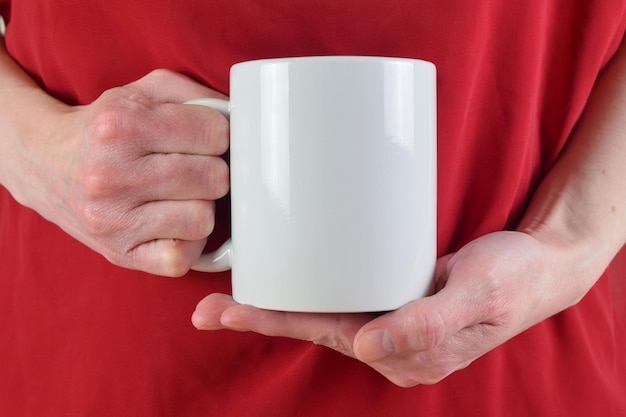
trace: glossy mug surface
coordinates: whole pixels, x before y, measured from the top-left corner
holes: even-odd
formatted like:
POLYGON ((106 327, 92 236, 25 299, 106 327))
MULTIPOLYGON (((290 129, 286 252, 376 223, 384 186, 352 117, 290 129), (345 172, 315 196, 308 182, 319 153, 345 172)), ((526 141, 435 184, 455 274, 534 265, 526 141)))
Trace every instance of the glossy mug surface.
POLYGON ((231 170, 232 240, 216 253, 204 255, 194 269, 208 271, 232 268, 233 297, 237 302, 267 309, 310 312, 361 312, 393 310, 412 300, 428 295, 432 288, 436 257, 436 73, 434 65, 426 61, 375 57, 308 57, 251 61, 234 65, 231 70, 231 93, 229 102, 212 99, 195 100, 189 103, 210 106, 230 115, 231 128, 230 166, 231 170))

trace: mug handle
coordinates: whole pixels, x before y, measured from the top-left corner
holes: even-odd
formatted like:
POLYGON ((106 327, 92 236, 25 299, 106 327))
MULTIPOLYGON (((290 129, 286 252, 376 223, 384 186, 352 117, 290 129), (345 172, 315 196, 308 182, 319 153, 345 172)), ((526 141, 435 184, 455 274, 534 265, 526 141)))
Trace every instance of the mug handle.
MULTIPOLYGON (((198 260, 190 269, 203 272, 220 272, 232 269, 232 241, 229 239, 224 243, 215 251, 211 253, 202 254, 198 260)), ((199 105, 209 107, 221 113, 228 119, 230 119, 230 103, 226 100, 214 98, 201 98, 185 102, 184 104, 199 105)))

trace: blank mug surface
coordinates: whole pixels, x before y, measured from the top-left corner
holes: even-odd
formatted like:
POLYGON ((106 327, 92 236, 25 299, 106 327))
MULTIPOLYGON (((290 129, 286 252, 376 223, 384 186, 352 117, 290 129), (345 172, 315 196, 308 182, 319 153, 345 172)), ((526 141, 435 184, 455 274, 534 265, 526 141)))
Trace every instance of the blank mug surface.
POLYGON ((276 310, 318 312, 353 312, 393 310, 412 300, 427 295, 432 287, 436 255, 436 80, 434 64, 423 61, 389 58, 343 57, 318 57, 253 61, 235 65, 231 71, 231 164, 233 297, 240 303, 276 310))

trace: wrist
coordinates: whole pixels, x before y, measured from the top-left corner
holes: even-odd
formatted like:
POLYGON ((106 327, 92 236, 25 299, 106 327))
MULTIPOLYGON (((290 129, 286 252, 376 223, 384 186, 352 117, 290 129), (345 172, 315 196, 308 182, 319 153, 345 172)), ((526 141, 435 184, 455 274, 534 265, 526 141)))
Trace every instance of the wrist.
POLYGON ((59 153, 58 142, 62 136, 59 131, 60 125, 71 108, 50 97, 41 89, 26 84, 4 89, 0 95, 0 129, 3 133, 0 139, 0 153, 2 160, 0 167, 0 182, 20 204, 39 210, 37 200, 43 199, 45 183, 55 165, 64 163, 63 158, 59 153))
POLYGON ((593 176, 579 175, 575 173, 577 169, 584 170, 589 167, 567 167, 568 160, 561 162, 546 179, 534 196, 532 202, 518 227, 518 231, 524 232, 541 242, 547 252, 553 257, 552 261, 562 277, 574 290, 582 295, 595 283, 621 248, 626 238, 624 218, 611 199, 601 198, 600 189, 591 184, 596 181, 593 176))

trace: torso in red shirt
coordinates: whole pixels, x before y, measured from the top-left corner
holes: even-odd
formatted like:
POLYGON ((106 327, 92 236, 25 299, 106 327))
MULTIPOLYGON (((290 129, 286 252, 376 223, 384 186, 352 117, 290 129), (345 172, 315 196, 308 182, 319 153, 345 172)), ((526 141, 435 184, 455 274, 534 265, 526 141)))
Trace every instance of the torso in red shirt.
MULTIPOLYGON (((19 206, 4 189, 0 189, 0 414, 4 416, 353 416, 625 416, 626 408, 625 335, 617 316, 610 276, 605 275, 580 304, 536 326, 434 386, 398 388, 362 364, 310 343, 230 332, 197 332, 188 320, 197 302, 210 292, 229 291, 229 276, 192 273, 178 281, 114 267, 27 208, 19 206)), ((227 94, 229 66, 237 62, 259 58, 310 55, 381 55, 419 58, 434 62, 438 69, 439 255, 447 253, 488 232, 515 227, 538 183, 557 158, 581 112, 595 79, 617 48, 624 31, 626 2, 617 0, 527 1, 329 1, 259 1, 243 0, 149 1, 6 0, 1 3, 9 24, 6 42, 11 55, 51 94, 70 104, 89 103, 109 88, 128 83, 159 67, 179 71, 227 94)), ((217 246, 228 234, 228 198, 218 202, 218 226, 208 245, 217 246)))

